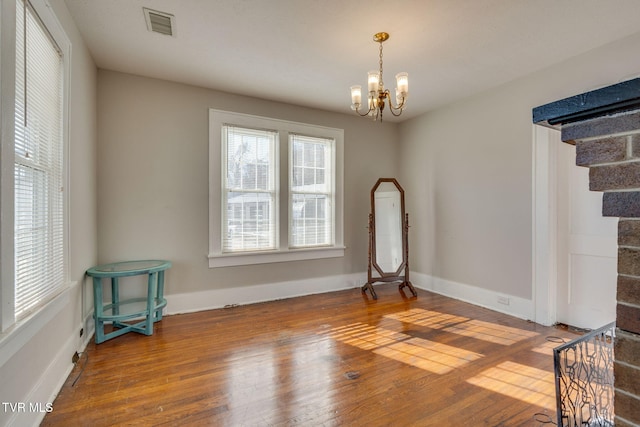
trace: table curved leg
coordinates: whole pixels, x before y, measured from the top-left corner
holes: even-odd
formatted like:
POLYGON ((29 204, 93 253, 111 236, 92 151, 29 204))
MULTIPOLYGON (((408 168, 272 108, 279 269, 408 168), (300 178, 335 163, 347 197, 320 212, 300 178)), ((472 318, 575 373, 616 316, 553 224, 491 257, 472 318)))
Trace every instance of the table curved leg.
POLYGON ((102 320, 103 312, 103 300, 102 283, 102 279, 97 277, 93 277, 94 299, 94 308, 95 330, 95 339, 96 345, 105 341, 104 328, 104 321, 102 320))
POLYGON ((155 313, 155 285, 157 282, 158 277, 158 273, 149 273, 148 277, 147 300, 146 314, 145 333, 147 335, 153 335, 153 325, 155 313))
POLYGON ((119 299, 119 278, 117 277, 112 277, 111 280, 112 300, 113 308, 113 312, 115 315, 119 314, 119 305, 118 307, 119 299))
MULTIPOLYGON (((164 270, 158 272, 157 285, 157 300, 160 304, 164 299, 164 270)), ((154 311, 154 321, 158 321, 162 320, 163 313, 163 309, 161 308, 154 311)))

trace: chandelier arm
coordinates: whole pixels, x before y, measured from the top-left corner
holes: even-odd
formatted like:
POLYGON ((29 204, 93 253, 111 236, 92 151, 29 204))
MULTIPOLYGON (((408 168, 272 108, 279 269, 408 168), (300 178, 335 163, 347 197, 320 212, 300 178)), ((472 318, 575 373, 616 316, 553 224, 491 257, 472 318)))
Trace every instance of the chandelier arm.
POLYGON ((370 113, 375 109, 371 107, 364 113, 360 113, 360 109, 359 107, 355 109, 355 111, 359 116, 364 117, 370 114, 370 113))
POLYGON ((404 110, 405 100, 404 96, 403 99, 401 103, 396 107, 394 107, 390 100, 390 110, 393 115, 396 116, 396 117, 401 115, 404 110), (395 110, 399 112, 396 114, 395 110))
POLYGON ((402 100, 400 104, 396 106, 394 106, 389 90, 385 90, 384 94, 385 96, 388 100, 389 105, 389 109, 394 116, 399 116, 402 112, 405 105, 405 103, 406 97, 402 97, 402 100), (395 111, 399 111, 396 115, 395 111))
POLYGON ((403 111, 403 109, 399 107, 398 108, 394 108, 391 104, 390 106, 390 111, 392 114, 392 115, 397 117, 401 115, 403 111), (397 111, 398 111, 398 113, 394 112, 397 111))

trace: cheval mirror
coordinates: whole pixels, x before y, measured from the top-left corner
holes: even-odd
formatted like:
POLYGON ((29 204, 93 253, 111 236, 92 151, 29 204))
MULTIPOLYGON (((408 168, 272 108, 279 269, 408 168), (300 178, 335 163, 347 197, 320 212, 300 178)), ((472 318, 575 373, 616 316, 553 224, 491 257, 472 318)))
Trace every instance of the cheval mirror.
POLYGON ((362 288, 363 293, 369 290, 373 299, 377 301, 377 295, 372 284, 378 282, 400 282, 399 289, 408 288, 414 297, 418 297, 416 291, 409 279, 408 250, 408 216, 405 212, 404 191, 395 178, 379 178, 371 192, 371 212, 369 216, 369 226, 368 281, 362 288))

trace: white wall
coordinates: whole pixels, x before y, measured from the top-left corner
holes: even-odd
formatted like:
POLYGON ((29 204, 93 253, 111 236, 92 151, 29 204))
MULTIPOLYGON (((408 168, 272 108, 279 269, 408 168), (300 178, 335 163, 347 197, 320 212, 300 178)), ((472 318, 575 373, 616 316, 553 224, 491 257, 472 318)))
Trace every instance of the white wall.
POLYGON ((169 296, 168 312, 186 311, 281 297, 288 295, 363 285, 366 277, 369 192, 379 176, 397 176, 398 143, 396 124, 376 123, 360 117, 326 112, 219 92, 191 86, 104 70, 98 72, 98 199, 99 262, 111 262, 121 260, 158 258, 172 260, 173 266, 167 273, 166 292, 169 296), (209 269, 207 260, 208 244, 208 108, 213 108, 344 129, 345 182, 345 256, 341 258, 209 269), (289 290, 273 292, 278 286, 289 290), (318 278, 327 278, 324 284, 318 278))
MULTIPOLYGON (((77 283, 58 300, 56 313, 43 327, 34 329, 27 327, 9 334, 0 346, 0 356, 4 363, 0 363, 0 402, 51 403, 72 367, 71 359, 74 352, 82 349, 84 340, 91 334, 89 330, 81 340, 79 333, 87 314, 92 312, 92 308, 83 303, 83 299, 90 300, 91 290, 86 286, 84 272, 97 261, 96 157, 96 80, 97 74, 95 65, 80 35, 67 10, 63 0, 51 0, 54 11, 72 43, 70 99, 70 224, 70 257, 69 262, 70 280, 77 283)), ((0 406, 0 426, 10 422, 16 425, 36 425, 44 414, 36 412, 10 413, 0 406)))
POLYGON ((411 216, 411 264, 426 288, 435 287, 440 292, 476 301, 488 293, 491 299, 480 304, 510 311, 496 304, 497 296, 504 294, 525 305, 518 315, 526 317, 531 313, 532 279, 532 109, 543 104, 628 79, 640 73, 640 34, 592 51, 491 90, 457 102, 401 124, 400 131, 402 146, 400 176, 409 196, 407 209, 411 216))

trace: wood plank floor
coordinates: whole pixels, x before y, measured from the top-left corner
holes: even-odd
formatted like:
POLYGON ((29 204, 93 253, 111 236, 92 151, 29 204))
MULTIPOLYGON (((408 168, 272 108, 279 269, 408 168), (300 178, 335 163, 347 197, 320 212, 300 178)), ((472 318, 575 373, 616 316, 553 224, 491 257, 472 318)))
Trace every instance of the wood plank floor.
POLYGON ((53 411, 45 416, 42 426, 181 425, 251 426, 542 426, 534 417, 537 413, 555 417, 552 348, 560 344, 549 337, 576 338, 570 331, 545 327, 418 289, 418 298, 406 299, 394 283, 375 286, 380 299, 372 302, 357 289, 183 315, 166 316, 156 325, 153 337, 131 333, 98 345, 90 343, 53 404, 53 411))

